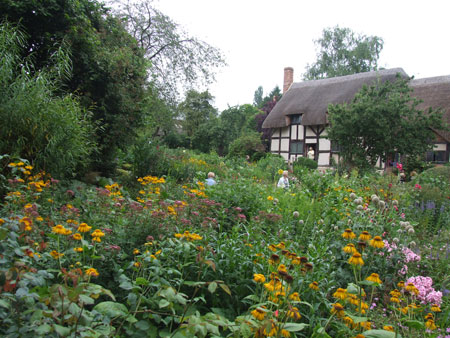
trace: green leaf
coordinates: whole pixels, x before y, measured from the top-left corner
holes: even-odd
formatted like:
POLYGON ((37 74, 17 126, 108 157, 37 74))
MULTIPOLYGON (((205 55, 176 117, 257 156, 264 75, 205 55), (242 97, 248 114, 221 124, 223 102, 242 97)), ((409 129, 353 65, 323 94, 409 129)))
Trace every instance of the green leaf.
POLYGON ((128 314, 128 310, 124 304, 114 302, 110 301, 106 301, 96 305, 93 309, 102 314, 110 318, 125 316, 128 314))
POLYGON ((147 279, 140 277, 136 278, 136 282, 135 280, 136 285, 142 285, 146 286, 150 283, 149 282, 147 279))
POLYGON ((0 307, 9 308, 10 306, 10 305, 7 301, 3 300, 0 299, 0 307))
POLYGON ((229 288, 226 284, 219 284, 219 285, 227 294, 231 296, 231 294, 232 294, 230 289, 229 288))
POLYGON ((216 291, 218 284, 215 282, 211 282, 208 286, 208 290, 210 293, 214 293, 216 291))
POLYGON ((158 302, 159 308, 164 308, 170 305, 170 302, 165 299, 160 299, 159 304, 158 302))
POLYGON ((142 331, 147 331, 151 326, 151 325, 148 321, 142 320, 138 321, 135 325, 135 327, 142 331))
POLYGON ((70 335, 70 328, 68 328, 61 326, 57 324, 53 324, 53 327, 55 331, 59 335, 63 337, 66 337, 70 335))
POLYGON ((44 335, 50 333, 52 331, 52 327, 48 324, 44 324, 39 326, 35 329, 35 333, 39 335, 44 335))
POLYGON ((369 331, 364 331, 363 334, 366 338, 402 338, 400 337, 402 336, 397 333, 388 331, 384 330, 367 330, 369 331))
POLYGON ((283 330, 284 329, 290 332, 297 332, 302 330, 306 327, 310 325, 309 324, 301 323, 287 323, 283 326, 283 330))
POLYGON ((348 316, 352 319, 355 324, 363 322, 368 321, 368 318, 366 317, 361 317, 348 314, 346 315, 348 316))
POLYGON ((80 301, 81 301, 85 304, 92 305, 90 304, 94 304, 95 300, 90 297, 86 295, 82 295, 84 294, 80 295, 79 296, 80 301))
POLYGON ((424 329, 425 327, 424 323, 419 321, 413 320, 406 320, 402 322, 407 326, 411 328, 418 329, 424 329))

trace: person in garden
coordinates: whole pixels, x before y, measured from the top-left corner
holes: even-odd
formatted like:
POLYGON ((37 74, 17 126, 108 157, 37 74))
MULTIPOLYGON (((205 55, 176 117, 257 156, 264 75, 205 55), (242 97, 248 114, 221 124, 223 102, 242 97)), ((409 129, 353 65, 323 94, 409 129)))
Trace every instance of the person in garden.
POLYGON ((308 159, 314 160, 315 156, 315 153, 313 147, 309 147, 309 149, 307 153, 307 158, 310 158, 308 159))
POLYGON ((215 176, 214 172, 209 172, 208 174, 208 178, 206 180, 206 184, 209 186, 215 185, 217 183, 214 178, 215 178, 215 176))
POLYGON ((279 188, 283 188, 288 189, 289 187, 288 171, 283 171, 282 176, 279 180, 277 184, 278 189, 279 188))

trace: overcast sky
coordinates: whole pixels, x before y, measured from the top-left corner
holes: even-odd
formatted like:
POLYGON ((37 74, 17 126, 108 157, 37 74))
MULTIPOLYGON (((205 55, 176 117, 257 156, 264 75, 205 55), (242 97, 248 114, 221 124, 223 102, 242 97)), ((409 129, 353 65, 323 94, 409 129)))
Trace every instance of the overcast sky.
POLYGON ((231 106, 253 102, 253 95, 258 86, 263 86, 264 94, 269 93, 277 84, 282 90, 283 68, 289 66, 294 68, 294 81, 301 81, 306 65, 316 61, 316 51, 314 40, 320 38, 323 29, 336 26, 347 27, 358 33, 378 36, 384 39, 384 46, 379 62, 379 67, 391 68, 400 67, 416 78, 450 75, 450 0, 415 1, 389 0, 368 1, 360 0, 277 0, 158 0, 153 4, 191 34, 222 50, 228 64, 217 75, 217 82, 208 88, 215 99, 215 106, 221 111, 231 106))

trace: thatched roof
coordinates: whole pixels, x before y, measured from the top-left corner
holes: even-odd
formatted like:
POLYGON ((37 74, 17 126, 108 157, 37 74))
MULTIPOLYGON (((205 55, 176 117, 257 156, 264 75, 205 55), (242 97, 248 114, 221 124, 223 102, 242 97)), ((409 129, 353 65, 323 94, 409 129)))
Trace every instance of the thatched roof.
POLYGON ((262 128, 279 128, 287 126, 286 116, 292 115, 303 114, 302 121, 302 125, 320 125, 328 123, 326 115, 329 104, 333 104, 350 103, 357 92, 361 89, 364 84, 371 85, 379 78, 382 82, 387 81, 394 81, 398 73, 403 77, 409 77, 402 68, 395 68, 393 69, 382 70, 363 73, 326 79, 308 81, 297 83, 293 83, 289 89, 275 106, 266 119, 263 124, 262 128))
MULTIPOLYGON (((441 77, 436 77, 413 80, 408 83, 413 90, 412 95, 424 101, 417 107, 422 110, 427 110, 430 106, 435 110, 442 109, 443 113, 443 121, 450 126, 450 76, 439 76, 441 77)), ((448 142, 450 142, 450 131, 445 131, 433 130, 439 135, 448 142)))

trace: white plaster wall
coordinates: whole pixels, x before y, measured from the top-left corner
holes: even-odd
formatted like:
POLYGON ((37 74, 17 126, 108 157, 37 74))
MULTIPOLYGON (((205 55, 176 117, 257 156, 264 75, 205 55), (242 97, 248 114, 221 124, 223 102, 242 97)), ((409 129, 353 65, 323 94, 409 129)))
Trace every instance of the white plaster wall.
POLYGON ((280 135, 280 129, 278 128, 276 129, 274 129, 272 136, 273 137, 279 137, 280 135))
POLYGON ((317 139, 315 138, 313 139, 305 139, 305 143, 308 144, 315 144, 317 143, 317 139))
POLYGON ((288 161, 288 158, 289 154, 287 153, 281 153, 281 156, 286 160, 284 161, 288 161))
POLYGON ((310 127, 306 127, 306 136, 316 136, 316 135, 312 130, 310 127))
POLYGON ((327 153, 319 153, 318 160, 318 165, 321 166, 328 166, 330 161, 329 154, 327 153))
POLYGON ((279 139, 272 139, 271 146, 271 151, 273 152, 277 152, 279 148, 279 139))
POLYGON ((289 127, 283 127, 285 128, 281 128, 281 136, 284 137, 289 137, 289 127))
POLYGON ((319 138, 319 150, 330 150, 331 148, 331 144, 330 140, 321 138, 320 140, 319 138))
POLYGON ((322 136, 327 136, 327 132, 326 129, 319 135, 322 136))
POLYGON ((298 139, 300 140, 304 138, 304 126, 300 125, 298 127, 298 139))
POLYGON ((281 139, 281 151, 289 151, 289 139, 281 139))
POLYGON ((294 140, 296 139, 297 131, 298 126, 296 125, 292 125, 291 128, 291 139, 295 139, 294 140))
POLYGON ((434 144, 433 146, 433 150, 436 151, 446 151, 447 149, 447 148, 446 144, 434 144))

